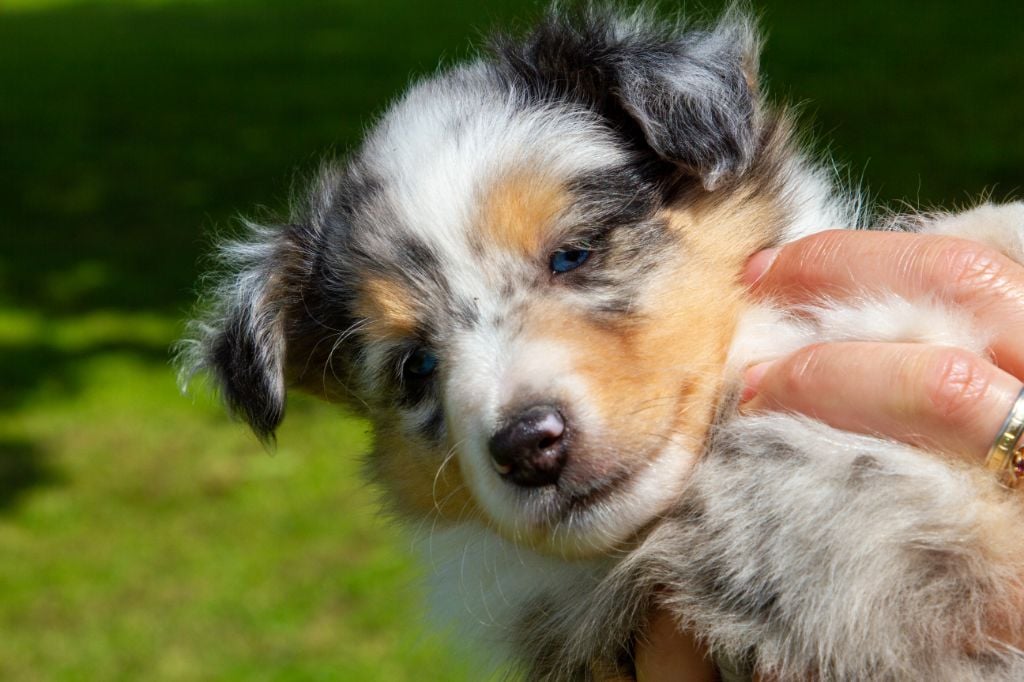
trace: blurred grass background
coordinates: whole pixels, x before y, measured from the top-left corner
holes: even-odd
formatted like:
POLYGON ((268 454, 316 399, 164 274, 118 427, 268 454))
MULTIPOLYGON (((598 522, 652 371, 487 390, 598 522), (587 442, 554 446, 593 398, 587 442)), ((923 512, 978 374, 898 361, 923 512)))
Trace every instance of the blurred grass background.
MULTIPOLYGON (((329 407, 295 397, 273 456, 208 398, 183 399, 176 390, 166 350, 181 328, 213 229, 230 232, 237 213, 284 209, 292 182, 326 153, 344 153, 381 108, 411 77, 469 54, 468 43, 492 25, 523 24, 540 9, 536 2, 240 0, 136 1, 0 0, 0 680, 74 680, 447 680, 472 678, 439 636, 425 636, 407 541, 374 514, 373 493, 359 482, 357 456, 366 446, 364 427, 329 407)), ((835 157, 884 202, 907 200, 916 205, 963 203, 989 189, 999 198, 1020 194, 1024 181, 1024 5, 1018 2, 933 3, 927 1, 830 3, 796 0, 760 5, 770 37, 763 66, 774 96, 798 102, 835 157)))

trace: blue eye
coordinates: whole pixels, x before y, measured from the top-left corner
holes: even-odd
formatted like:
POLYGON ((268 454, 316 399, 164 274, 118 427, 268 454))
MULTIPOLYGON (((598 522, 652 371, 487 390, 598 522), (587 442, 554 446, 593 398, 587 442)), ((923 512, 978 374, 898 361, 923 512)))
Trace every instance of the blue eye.
POLYGON ((575 269, 582 265, 589 257, 591 251, 584 249, 575 249, 571 250, 558 250, 553 253, 550 260, 550 267, 554 273, 564 273, 575 269))
POLYGON ((438 362, 436 355, 429 351, 423 348, 419 348, 408 357, 404 364, 404 372, 412 377, 419 379, 425 378, 431 375, 436 369, 438 362))

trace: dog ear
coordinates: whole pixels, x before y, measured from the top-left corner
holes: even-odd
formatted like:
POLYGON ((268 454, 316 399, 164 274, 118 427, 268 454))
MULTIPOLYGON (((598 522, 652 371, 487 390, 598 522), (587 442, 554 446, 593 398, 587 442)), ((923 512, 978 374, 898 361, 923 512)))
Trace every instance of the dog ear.
POLYGON ((286 391, 286 358, 289 330, 299 324, 304 294, 309 282, 316 251, 317 231, 307 223, 268 227, 246 222, 248 234, 244 240, 223 244, 218 253, 227 271, 208 298, 205 312, 190 325, 191 338, 182 343, 179 352, 180 378, 184 388, 196 371, 209 371, 231 412, 244 419, 262 441, 271 440, 284 415, 286 391))
POLYGON ((500 38, 495 45, 501 61, 532 97, 575 101, 598 111, 622 132, 678 168, 700 179, 709 191, 727 178, 739 175, 748 167, 756 150, 758 135, 758 37, 753 21, 739 11, 729 11, 711 27, 666 25, 640 10, 630 16, 591 6, 574 15, 554 11, 524 42, 500 38))
POLYGON ((752 24, 737 15, 729 15, 711 30, 693 30, 682 33, 658 49, 648 50, 643 44, 642 33, 632 37, 641 44, 633 46, 626 40, 618 66, 616 94, 620 97, 623 108, 637 121, 648 144, 659 156, 680 166, 699 177, 707 190, 713 190, 723 179, 741 174, 751 161, 757 143, 757 66, 758 42, 752 24))

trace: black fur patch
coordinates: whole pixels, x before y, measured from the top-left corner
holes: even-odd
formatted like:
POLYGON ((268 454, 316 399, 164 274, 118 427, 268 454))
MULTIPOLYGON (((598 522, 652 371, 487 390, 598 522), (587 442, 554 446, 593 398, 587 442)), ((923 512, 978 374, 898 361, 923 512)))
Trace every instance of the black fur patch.
POLYGON ((269 440, 284 416, 284 405, 274 385, 279 380, 275 375, 279 369, 269 365, 266 357, 267 349, 261 347, 260 336, 254 329, 259 322, 253 319, 250 310, 243 309, 227 323, 211 349, 209 361, 216 370, 224 398, 232 412, 244 417, 261 440, 269 440))

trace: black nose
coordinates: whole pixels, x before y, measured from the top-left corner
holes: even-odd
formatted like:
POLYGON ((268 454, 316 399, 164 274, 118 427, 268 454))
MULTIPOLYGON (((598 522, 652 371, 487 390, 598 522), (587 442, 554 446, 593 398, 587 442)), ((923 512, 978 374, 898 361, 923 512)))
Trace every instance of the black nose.
POLYGON ((505 478, 523 487, 537 487, 555 483, 564 466, 567 456, 568 429, 564 418, 555 407, 547 405, 539 405, 528 408, 517 415, 490 438, 489 450, 496 469, 505 478))

